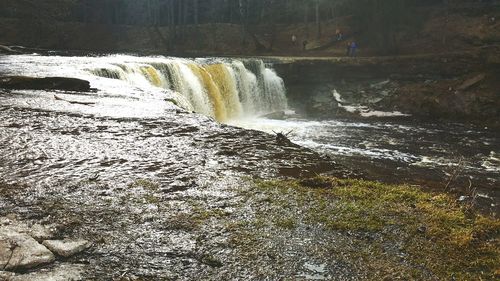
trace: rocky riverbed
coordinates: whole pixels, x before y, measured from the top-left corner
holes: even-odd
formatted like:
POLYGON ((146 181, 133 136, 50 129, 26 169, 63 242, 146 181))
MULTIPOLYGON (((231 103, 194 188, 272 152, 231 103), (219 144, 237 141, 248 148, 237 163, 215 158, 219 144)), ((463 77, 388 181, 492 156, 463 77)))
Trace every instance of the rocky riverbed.
MULTIPOLYGON (((210 118, 167 107, 160 118, 117 117, 115 112, 108 112, 105 105, 71 104, 64 100, 55 100, 52 92, 3 91, 1 95, 0 121, 2 160, 0 170, 2 176, 0 204, 0 215, 25 224, 24 230, 13 233, 9 221, 1 226, 2 252, 6 265, 15 262, 9 256, 16 248, 7 241, 28 241, 33 250, 22 256, 33 257, 29 264, 2 266, 5 271, 17 274, 1 273, 9 280, 23 280, 42 276, 65 276, 67 271, 84 280, 134 279, 165 280, 175 279, 214 278, 228 274, 217 270, 232 256, 230 248, 223 244, 229 235, 222 223, 204 226, 213 216, 228 217, 242 200, 237 192, 247 187, 249 178, 292 176, 306 176, 328 171, 340 175, 351 174, 330 160, 285 140, 277 140, 275 136, 219 124, 210 118), (82 245, 70 243, 72 238, 89 240, 94 246, 81 254, 73 256, 77 251, 73 249, 57 249, 62 245, 74 246, 80 250, 82 245), (38 242, 32 235, 32 227, 55 227, 54 235, 38 242), (101 114, 83 113, 91 106, 101 114), (48 105, 45 109, 38 108, 42 104, 48 105), (227 258, 217 257, 224 252, 227 258)), ((230 272, 239 276, 252 276, 254 271, 246 272, 232 268, 230 272)), ((238 213, 235 221, 252 214, 237 207, 238 213)), ((79 96, 57 93, 75 99, 79 96)), ((71 278, 55 280, 75 280, 71 278)))

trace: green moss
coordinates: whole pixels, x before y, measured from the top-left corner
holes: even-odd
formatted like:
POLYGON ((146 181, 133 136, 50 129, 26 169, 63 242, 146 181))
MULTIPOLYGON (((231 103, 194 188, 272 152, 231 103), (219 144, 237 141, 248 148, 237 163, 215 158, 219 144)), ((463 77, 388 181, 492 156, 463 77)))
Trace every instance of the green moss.
POLYGON ((146 179, 137 179, 139 180, 135 180, 133 183, 129 184, 129 188, 138 188, 140 187, 150 191, 155 191, 159 189, 159 184, 150 180, 146 179))
POLYGON ((154 195, 150 194, 146 194, 144 197, 144 199, 145 199, 147 203, 152 204, 158 204, 160 201, 160 199, 154 195))
POLYGON ((276 221, 276 225, 281 228, 288 229, 292 229, 296 228, 297 224, 296 219, 292 218, 281 218, 276 221))
POLYGON ((192 210, 192 216, 193 220, 197 221, 200 223, 212 218, 219 219, 225 217, 229 215, 229 213, 222 209, 216 208, 210 209, 206 209, 201 207, 197 205, 195 205, 192 210))
POLYGON ((214 267, 222 267, 223 265, 223 264, 220 260, 213 256, 209 255, 206 255, 201 258, 201 262, 209 266, 214 267))
MULTIPOLYGON (((446 280, 453 277, 459 280, 494 280, 500 271, 500 220, 483 216, 457 203, 451 195, 426 192, 416 187, 401 185, 391 185, 359 180, 344 180, 326 177, 317 177, 312 179, 281 181, 262 181, 256 182, 259 192, 267 194, 269 200, 260 203, 275 206, 277 211, 295 205, 303 216, 279 218, 276 222, 276 226, 287 229, 294 228, 301 221, 309 226, 322 228, 326 230, 373 234, 385 241, 401 244, 401 250, 407 257, 407 262, 418 268, 424 268, 433 275, 446 280)), ((383 247, 374 243, 369 243, 370 252, 358 251, 358 258, 372 264, 374 272, 378 274, 396 274, 400 265, 398 259, 386 257, 383 247)), ((416 278, 418 274, 407 270, 396 275, 416 278)))
POLYGON ((180 107, 178 103, 175 99, 171 98, 166 98, 165 101, 169 102, 175 105, 176 106, 180 107))

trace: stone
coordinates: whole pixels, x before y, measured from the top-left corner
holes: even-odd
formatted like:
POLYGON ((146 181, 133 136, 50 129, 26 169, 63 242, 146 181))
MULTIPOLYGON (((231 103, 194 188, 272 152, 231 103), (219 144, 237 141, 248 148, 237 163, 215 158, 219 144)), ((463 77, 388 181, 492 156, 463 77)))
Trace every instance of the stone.
POLYGON ((26 223, 18 221, 16 217, 13 215, 8 215, 4 217, 0 217, 0 229, 8 229, 11 231, 13 231, 21 233, 27 233, 29 229, 28 225, 26 223))
POLYGON ((15 276, 15 273, 5 271, 1 271, 0 269, 0 281, 11 281, 13 276, 15 276))
POLYGON ((9 239, 4 239, 0 238, 0 269, 4 269, 9 262, 12 255, 12 249, 15 245, 13 241, 9 239))
POLYGON ((0 226, 9 225, 13 222, 9 219, 10 218, 5 217, 0 217, 0 226))
POLYGON ((19 76, 9 76, 7 77, 0 77, 0 88, 15 90, 29 89, 34 90, 61 90, 83 92, 87 92, 91 90, 89 82, 85 80, 73 78, 59 77, 48 77, 42 78, 19 76))
POLYGON ((9 278, 8 281, 62 281, 73 281, 82 280, 83 265, 62 264, 53 268, 47 269, 43 269, 39 271, 28 274, 16 275, 9 278))
POLYGON ((45 240, 42 244, 53 252, 61 256, 65 257, 69 257, 81 252, 90 247, 90 243, 86 240, 45 240))
POLYGON ((56 227, 52 225, 53 226, 44 226, 40 224, 36 224, 32 226, 30 230, 30 234, 33 238, 39 242, 40 242, 54 238, 56 230, 56 227))
POLYGON ((261 116, 261 117, 270 119, 279 120, 284 120, 286 117, 286 113, 283 111, 278 111, 270 113, 261 116))
POLYGON ((50 263, 55 260, 55 256, 47 248, 40 244, 30 236, 25 233, 19 233, 8 227, 2 227, 0 230, 0 268, 6 270, 26 269, 33 268, 37 266, 50 263))

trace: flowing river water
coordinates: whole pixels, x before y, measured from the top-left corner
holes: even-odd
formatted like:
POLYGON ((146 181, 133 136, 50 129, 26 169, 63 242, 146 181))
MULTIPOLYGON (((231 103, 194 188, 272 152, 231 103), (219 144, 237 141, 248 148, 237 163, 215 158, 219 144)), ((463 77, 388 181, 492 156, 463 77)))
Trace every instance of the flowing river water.
POLYGON ((52 183, 99 175, 101 179, 126 180, 130 174, 154 177, 157 181, 168 183, 171 188, 182 187, 186 182, 195 185, 212 180, 219 173, 249 173, 263 176, 312 167, 299 151, 274 149, 275 153, 270 153, 269 138, 252 131, 248 132, 217 123, 270 133, 277 132, 290 132, 289 137, 295 143, 329 156, 341 165, 373 179, 414 184, 428 184, 441 189, 448 185, 474 195, 489 209, 498 210, 500 174, 500 133, 488 128, 460 124, 422 123, 406 118, 379 119, 374 118, 358 119, 313 120, 293 115, 283 121, 259 117, 272 112, 288 110, 285 83, 268 64, 259 59, 225 59, 213 58, 193 59, 115 55, 100 57, 87 57, 20 55, 0 57, 0 76, 19 75, 41 77, 52 76, 82 78, 89 81, 95 90, 90 93, 77 93, 23 90, 3 91, 0 96, 0 175, 7 181, 41 182, 52 183), (69 104, 68 100, 95 103, 91 105, 69 104), (259 141, 262 145, 260 156, 248 147, 259 147, 259 141), (235 160, 233 156, 246 154, 245 160, 235 160), (55 101, 54 94, 63 99, 55 101), (191 110, 200 114, 188 114, 191 110))

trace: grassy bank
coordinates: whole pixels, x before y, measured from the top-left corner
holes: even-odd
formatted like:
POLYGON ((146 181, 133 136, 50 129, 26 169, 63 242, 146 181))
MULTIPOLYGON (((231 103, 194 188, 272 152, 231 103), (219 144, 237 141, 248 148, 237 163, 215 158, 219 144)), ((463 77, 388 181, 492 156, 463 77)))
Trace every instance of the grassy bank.
POLYGON ((452 196, 425 192, 415 187, 383 184, 357 180, 342 180, 334 178, 319 177, 314 179, 281 181, 262 181, 257 183, 254 189, 247 192, 247 196, 261 199, 254 201, 253 206, 257 210, 254 218, 233 225, 233 243, 240 248, 243 256, 250 258, 270 240, 276 235, 291 237, 305 233, 313 232, 332 237, 332 241, 326 241, 321 249, 325 258, 339 261, 344 264, 355 265, 357 273, 374 280, 390 280, 402 278, 406 280, 492 280, 500 277, 500 221, 477 214, 466 205, 459 204, 452 196), (339 235, 348 236, 350 239, 337 239, 339 235))

